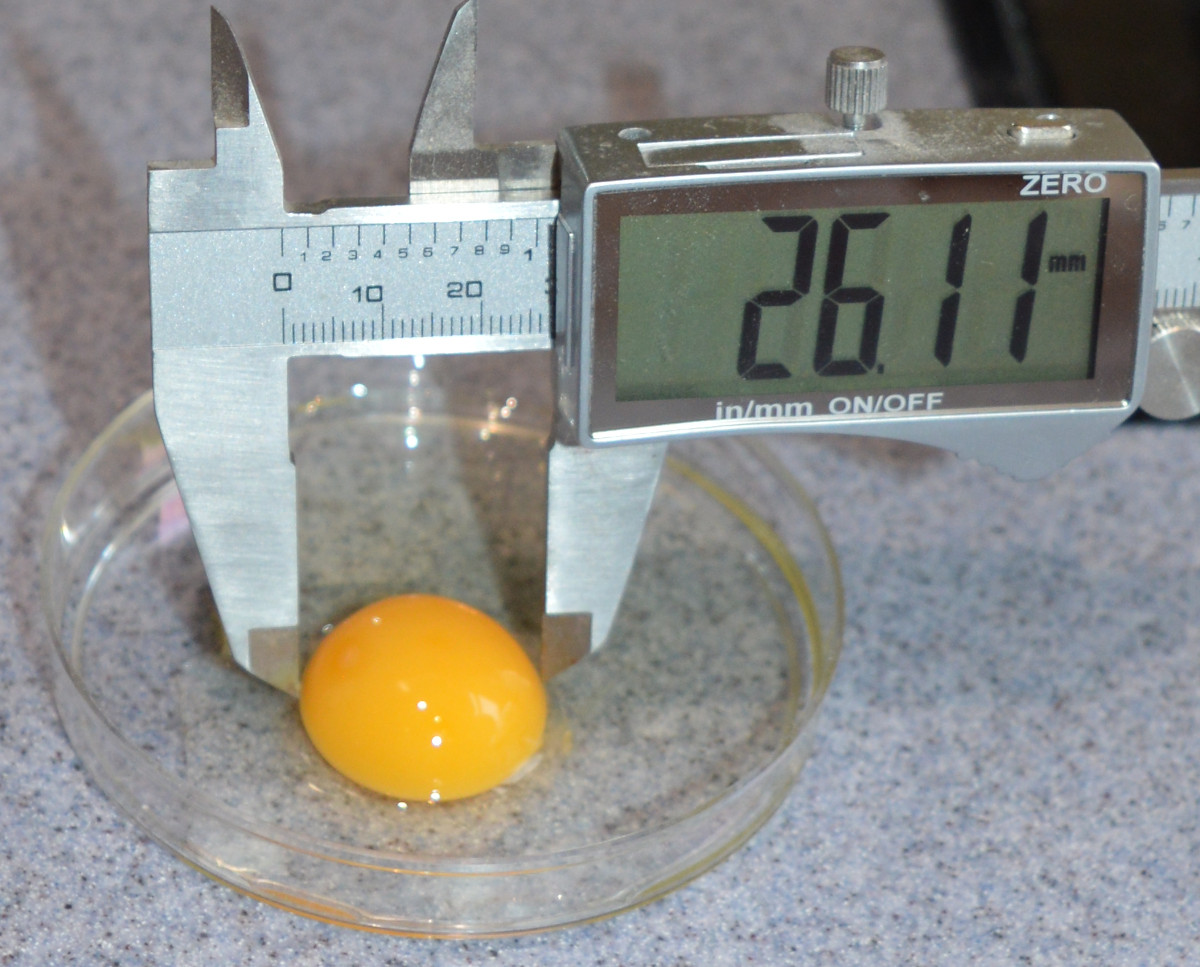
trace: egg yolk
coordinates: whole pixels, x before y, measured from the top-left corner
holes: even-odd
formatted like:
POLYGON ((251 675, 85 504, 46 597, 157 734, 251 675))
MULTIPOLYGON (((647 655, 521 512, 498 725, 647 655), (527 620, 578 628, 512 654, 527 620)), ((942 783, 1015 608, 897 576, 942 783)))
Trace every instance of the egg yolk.
POLYGON ((464 604, 429 594, 390 597, 364 607, 335 626, 322 640, 305 669, 301 685, 300 711, 303 724, 316 749, 336 770, 362 786, 401 800, 446 801, 477 795, 509 779, 541 747, 546 717, 546 697, 539 675, 518 642, 494 619, 464 604))

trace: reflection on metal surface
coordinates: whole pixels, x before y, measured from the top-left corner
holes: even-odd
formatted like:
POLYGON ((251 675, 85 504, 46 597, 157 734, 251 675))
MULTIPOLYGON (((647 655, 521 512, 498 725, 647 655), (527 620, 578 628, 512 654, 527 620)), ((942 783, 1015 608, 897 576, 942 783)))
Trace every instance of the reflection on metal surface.
POLYGON ((1196 309, 1156 310, 1148 360, 1147 388, 1141 403, 1142 409, 1151 416, 1165 420, 1184 420, 1200 415, 1200 310, 1196 309))

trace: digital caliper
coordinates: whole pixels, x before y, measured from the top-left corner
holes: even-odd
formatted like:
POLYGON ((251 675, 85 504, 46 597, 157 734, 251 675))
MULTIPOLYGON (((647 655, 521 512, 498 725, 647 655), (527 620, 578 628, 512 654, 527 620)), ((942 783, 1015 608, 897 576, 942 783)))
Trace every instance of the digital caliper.
MULTIPOLYGON (((294 691, 299 671, 296 481, 288 445, 288 359, 316 355, 354 356, 552 350, 557 361, 557 421, 548 459, 547 560, 543 666, 553 672, 604 643, 621 598, 669 440, 697 434, 800 431, 882 436, 940 446, 1026 478, 1044 474, 1085 450, 1135 411, 1146 387, 1155 303, 1178 310, 1196 306, 1196 246, 1181 213, 1196 206, 1195 186, 1185 182, 1160 205, 1160 170, 1132 129, 1110 111, 884 110, 886 61, 870 48, 840 48, 828 60, 827 102, 833 113, 687 119, 568 128, 556 143, 478 147, 474 139, 475 0, 454 15, 417 124, 408 203, 285 208, 281 161, 241 53, 224 19, 212 14, 216 163, 160 165, 150 171, 149 205, 155 401, 160 427, 236 662, 265 681, 294 691), (1157 257, 1161 221, 1173 247, 1157 257)), ((1187 381, 1172 380, 1190 325, 1162 325, 1162 409, 1187 416, 1187 381)))

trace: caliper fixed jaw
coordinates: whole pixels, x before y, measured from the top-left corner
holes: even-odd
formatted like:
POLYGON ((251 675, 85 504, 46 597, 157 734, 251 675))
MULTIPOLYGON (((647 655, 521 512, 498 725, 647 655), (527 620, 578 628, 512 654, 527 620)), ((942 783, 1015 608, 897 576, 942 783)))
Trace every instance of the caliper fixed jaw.
MULTIPOLYGON (((298 691, 301 656, 296 473, 289 446, 288 363, 301 355, 396 356, 443 353, 550 350, 553 311, 553 228, 559 211, 554 182, 555 145, 533 143, 484 148, 474 142, 476 2, 469 0, 455 12, 412 139, 410 204, 350 203, 291 209, 285 204, 283 164, 249 69, 227 20, 212 11, 212 90, 216 153, 212 160, 151 165, 148 200, 155 403, 159 426, 234 660, 250 673, 288 693, 298 691), (528 236, 503 263, 497 260, 488 289, 504 307, 530 307, 519 327, 488 328, 481 308, 477 328, 435 332, 434 320, 400 320, 401 333, 384 333, 387 314, 381 311, 379 333, 338 338, 321 323, 298 322, 314 289, 299 291, 324 260, 279 262, 308 236, 330 238, 341 230, 432 229, 450 220, 477 227, 483 240, 488 225, 523 226, 528 236)), ((624 589, 663 455, 632 448, 602 452, 555 443, 549 457, 546 670, 557 671, 603 643, 624 589)), ((437 274, 390 276, 383 288, 430 305, 435 292, 410 293, 437 274)), ((340 281, 322 297, 343 299, 356 283, 340 281)), ((389 272, 421 272, 417 260, 405 260, 389 272)))
POLYGON ((164 279, 163 233, 235 228, 277 221, 283 209, 284 187, 281 159, 248 68, 228 22, 214 9, 211 14, 213 115, 216 154, 213 161, 152 165, 148 182, 155 408, 160 430, 222 620, 230 652, 236 662, 256 676, 285 691, 296 692, 299 686, 299 608, 295 474, 288 441, 287 358, 273 348, 235 346, 218 337, 203 345, 187 344, 170 331, 174 325, 210 321, 175 318, 163 309, 164 293, 156 282, 164 279))

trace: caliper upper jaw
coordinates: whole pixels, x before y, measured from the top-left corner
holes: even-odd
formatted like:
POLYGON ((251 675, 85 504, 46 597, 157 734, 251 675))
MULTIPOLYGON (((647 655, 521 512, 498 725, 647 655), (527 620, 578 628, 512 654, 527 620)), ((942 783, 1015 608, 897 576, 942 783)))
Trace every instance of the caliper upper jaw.
POLYGON ((554 142, 529 142, 483 147, 476 142, 474 116, 476 97, 477 32, 477 0, 467 0, 457 8, 450 23, 415 126, 409 161, 410 202, 441 201, 447 193, 506 195, 510 192, 552 190, 556 152, 554 142))
POLYGON ((289 446, 287 354, 280 347, 246 349, 206 335, 219 328, 199 310, 178 309, 178 301, 167 298, 171 286, 194 283, 207 266, 172 256, 160 240, 172 233, 285 224, 282 162, 244 59, 227 21, 212 11, 212 82, 216 151, 214 161, 153 165, 149 171, 148 202, 155 404, 160 430, 191 524, 234 660, 254 675, 288 692, 299 690, 299 608, 295 472, 289 446))
POLYGON ((285 215, 283 166, 275 140, 241 50, 227 20, 214 8, 211 13, 212 77, 212 101, 215 132, 215 155, 213 160, 160 163, 150 165, 148 190, 150 231, 193 231, 279 224, 285 215))

